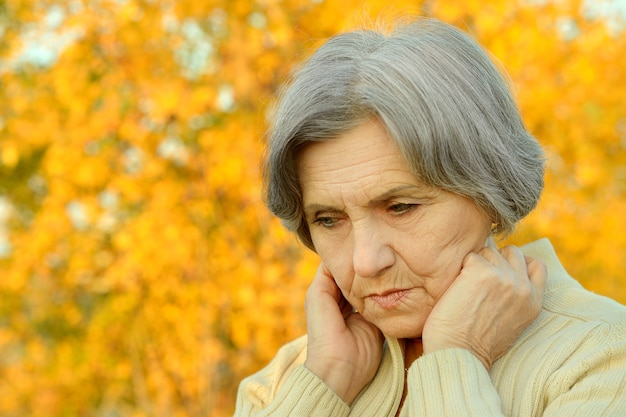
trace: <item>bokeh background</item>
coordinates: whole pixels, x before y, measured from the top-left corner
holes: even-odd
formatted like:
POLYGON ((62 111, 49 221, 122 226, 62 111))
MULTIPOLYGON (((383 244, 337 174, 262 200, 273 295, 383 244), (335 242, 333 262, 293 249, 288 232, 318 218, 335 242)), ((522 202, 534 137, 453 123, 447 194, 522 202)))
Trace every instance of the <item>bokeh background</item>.
POLYGON ((548 159, 547 184, 541 205, 508 240, 519 244, 545 236, 551 239, 568 270, 588 288, 626 303, 626 25, 621 1, 387 0, 1 0, 0 5, 0 415, 7 417, 232 416, 238 381, 263 366, 283 343, 304 333, 303 297, 318 262, 264 210, 259 165, 263 150, 264 114, 275 92, 293 66, 329 36, 377 18, 381 13, 389 18, 408 13, 437 16, 473 34, 508 71, 527 126, 546 147, 548 159))

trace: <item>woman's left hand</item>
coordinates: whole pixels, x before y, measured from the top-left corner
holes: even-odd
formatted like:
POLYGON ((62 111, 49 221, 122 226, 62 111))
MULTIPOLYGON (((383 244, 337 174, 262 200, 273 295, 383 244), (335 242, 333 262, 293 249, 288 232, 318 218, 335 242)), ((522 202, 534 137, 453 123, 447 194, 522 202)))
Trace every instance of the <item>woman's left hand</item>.
POLYGON ((517 247, 507 246, 500 250, 487 246, 477 253, 469 253, 464 259, 460 273, 435 306, 426 321, 422 336, 423 349, 425 354, 433 351, 450 348, 463 348, 473 352, 488 370, 494 362, 508 351, 518 337, 535 319, 540 313, 547 272, 545 265, 540 260, 524 256, 517 247))

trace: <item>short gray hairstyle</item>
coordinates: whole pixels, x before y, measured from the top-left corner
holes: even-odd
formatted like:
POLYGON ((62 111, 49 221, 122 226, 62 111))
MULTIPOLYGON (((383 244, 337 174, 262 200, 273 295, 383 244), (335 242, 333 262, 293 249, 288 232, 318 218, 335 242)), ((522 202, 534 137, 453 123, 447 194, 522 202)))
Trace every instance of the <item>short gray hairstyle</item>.
POLYGON ((423 183, 469 198, 490 217, 494 225, 493 234, 509 234, 520 220, 535 208, 544 185, 544 160, 542 147, 525 128, 506 79, 479 44, 461 30, 435 19, 421 18, 398 27, 388 34, 373 30, 360 30, 344 33, 331 38, 297 69, 282 90, 270 118, 264 172, 266 205, 288 229, 295 231, 303 243, 314 250, 308 225, 304 217, 302 198, 297 169, 297 155, 308 143, 332 140, 373 116, 382 122, 391 138, 397 142, 410 170, 423 183))

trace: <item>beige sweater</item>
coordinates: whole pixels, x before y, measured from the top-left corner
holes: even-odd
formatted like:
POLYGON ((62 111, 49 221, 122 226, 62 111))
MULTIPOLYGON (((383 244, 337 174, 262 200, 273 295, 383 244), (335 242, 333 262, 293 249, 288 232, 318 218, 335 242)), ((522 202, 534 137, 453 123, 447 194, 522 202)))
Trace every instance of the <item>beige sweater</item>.
MULTIPOLYGON (((544 260, 548 267, 548 280, 542 312, 535 322, 524 332, 507 354, 495 363, 489 372, 468 350, 450 349, 424 355, 416 360, 409 369, 407 378, 408 390, 400 415, 405 417, 454 416, 585 417, 626 416, 626 307, 609 299, 586 291, 566 273, 547 238, 521 248, 525 253, 544 260)), ((259 372, 243 380, 239 388, 235 416, 337 416, 374 417, 395 415, 403 392, 404 374, 402 351, 397 339, 387 338, 383 357, 375 378, 365 388, 350 407, 320 380, 303 366, 306 355, 306 335, 284 346, 270 364, 259 372)))

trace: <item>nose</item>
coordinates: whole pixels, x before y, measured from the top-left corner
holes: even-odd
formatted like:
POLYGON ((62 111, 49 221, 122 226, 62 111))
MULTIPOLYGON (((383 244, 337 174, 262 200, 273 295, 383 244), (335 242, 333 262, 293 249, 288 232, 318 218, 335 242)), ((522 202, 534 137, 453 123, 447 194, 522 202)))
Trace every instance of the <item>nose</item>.
POLYGON ((363 278, 375 278, 394 264, 395 257, 390 238, 383 227, 375 222, 364 222, 358 225, 354 225, 353 232, 353 267, 356 275, 363 278))

